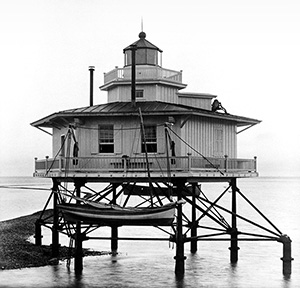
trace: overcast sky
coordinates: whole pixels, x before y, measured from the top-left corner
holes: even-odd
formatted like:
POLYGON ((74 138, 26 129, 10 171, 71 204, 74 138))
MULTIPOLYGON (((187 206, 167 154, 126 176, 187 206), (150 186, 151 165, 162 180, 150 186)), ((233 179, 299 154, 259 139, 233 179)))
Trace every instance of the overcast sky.
POLYGON ((1 95, 0 116, 0 176, 33 175, 34 157, 42 158, 51 154, 51 137, 30 125, 30 123, 54 112, 77 107, 89 106, 89 65, 96 66, 95 75, 94 104, 106 103, 106 94, 97 88, 103 84, 103 73, 111 70, 116 66, 123 67, 123 48, 136 41, 141 30, 141 17, 148 40, 163 50, 163 68, 183 70, 183 82, 189 85, 184 91, 215 94, 229 113, 259 119, 264 122, 238 135, 238 156, 242 158, 258 157, 258 168, 261 176, 300 176, 300 131, 299 127, 300 65, 300 1, 282 0, 238 1, 226 0, 159 1, 73 0, 7 0, 0 2, 0 33, 1 37, 0 70, 0 91, 1 95))

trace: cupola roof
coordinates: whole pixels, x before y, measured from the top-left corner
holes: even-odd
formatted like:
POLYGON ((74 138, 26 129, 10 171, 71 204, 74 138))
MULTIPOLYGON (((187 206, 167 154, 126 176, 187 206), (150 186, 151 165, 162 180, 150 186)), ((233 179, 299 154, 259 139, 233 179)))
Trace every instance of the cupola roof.
POLYGON ((142 32, 139 33, 139 37, 140 39, 123 49, 124 52, 132 49, 132 46, 136 46, 137 49, 143 48, 156 50, 160 52, 164 52, 161 49, 154 45, 146 39, 146 33, 142 31, 142 32))

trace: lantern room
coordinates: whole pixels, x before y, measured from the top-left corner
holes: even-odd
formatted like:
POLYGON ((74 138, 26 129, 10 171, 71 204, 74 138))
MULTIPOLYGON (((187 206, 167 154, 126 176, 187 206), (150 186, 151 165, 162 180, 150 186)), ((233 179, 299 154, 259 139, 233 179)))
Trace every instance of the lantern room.
POLYGON ((162 54, 160 53, 164 52, 144 38, 146 38, 146 33, 144 32, 140 32, 139 35, 139 40, 133 43, 127 47, 123 49, 124 55, 124 67, 131 66, 132 62, 132 49, 136 49, 135 62, 136 65, 145 65, 158 66, 162 66, 162 54))

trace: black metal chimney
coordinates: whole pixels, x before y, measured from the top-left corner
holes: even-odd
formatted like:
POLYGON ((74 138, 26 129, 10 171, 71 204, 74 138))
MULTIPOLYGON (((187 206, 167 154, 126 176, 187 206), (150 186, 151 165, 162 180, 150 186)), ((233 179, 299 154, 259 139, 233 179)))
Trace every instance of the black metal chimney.
POLYGON ((93 66, 89 66, 90 76, 90 106, 93 106, 93 73, 95 69, 95 67, 93 66))
POLYGON ((131 45, 131 54, 132 58, 131 69, 131 98, 132 106, 135 107, 136 105, 136 63, 135 59, 136 49, 137 49, 135 45, 131 45))

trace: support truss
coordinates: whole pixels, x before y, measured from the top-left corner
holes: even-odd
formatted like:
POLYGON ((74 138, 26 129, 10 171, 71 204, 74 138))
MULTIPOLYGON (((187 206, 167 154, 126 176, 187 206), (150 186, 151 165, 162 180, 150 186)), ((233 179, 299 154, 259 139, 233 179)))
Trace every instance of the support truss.
POLYGON ((91 186, 83 179, 74 179, 74 189, 69 189, 68 184, 53 178, 53 188, 40 217, 36 222, 36 244, 41 246, 41 225, 52 229, 52 248, 53 256, 57 257, 59 248, 59 233, 67 235, 70 239, 70 248, 74 243, 76 252, 75 259, 75 271, 79 272, 83 269, 82 258, 82 242, 89 239, 110 240, 112 253, 117 253, 119 240, 169 241, 176 243, 175 270, 176 275, 184 275, 184 243, 190 242, 192 254, 197 252, 197 241, 228 241, 230 245, 230 260, 234 263, 238 261, 238 241, 275 241, 283 243, 283 271, 285 275, 291 273, 291 239, 282 233, 237 187, 236 178, 232 178, 225 189, 214 199, 203 191, 199 183, 187 183, 184 178, 171 182, 152 183, 149 190, 145 189, 145 193, 136 194, 137 183, 110 183, 99 190, 91 186), (146 236, 137 238, 131 237, 118 237, 118 226, 111 225, 111 237, 100 237, 91 236, 91 233, 98 229, 102 225, 82 223, 78 221, 74 223, 67 220, 61 211, 57 209, 57 204, 68 202, 79 202, 83 199, 112 204, 118 204, 124 207, 134 206, 139 207, 159 206, 164 203, 171 201, 174 197, 187 203, 183 206, 178 204, 175 220, 171 227, 171 232, 164 227, 153 226, 166 234, 166 237, 150 238, 146 236), (237 199, 245 202, 255 212, 259 219, 255 221, 247 216, 238 212, 237 205, 237 199), (53 214, 46 213, 51 199, 53 200, 53 214))

